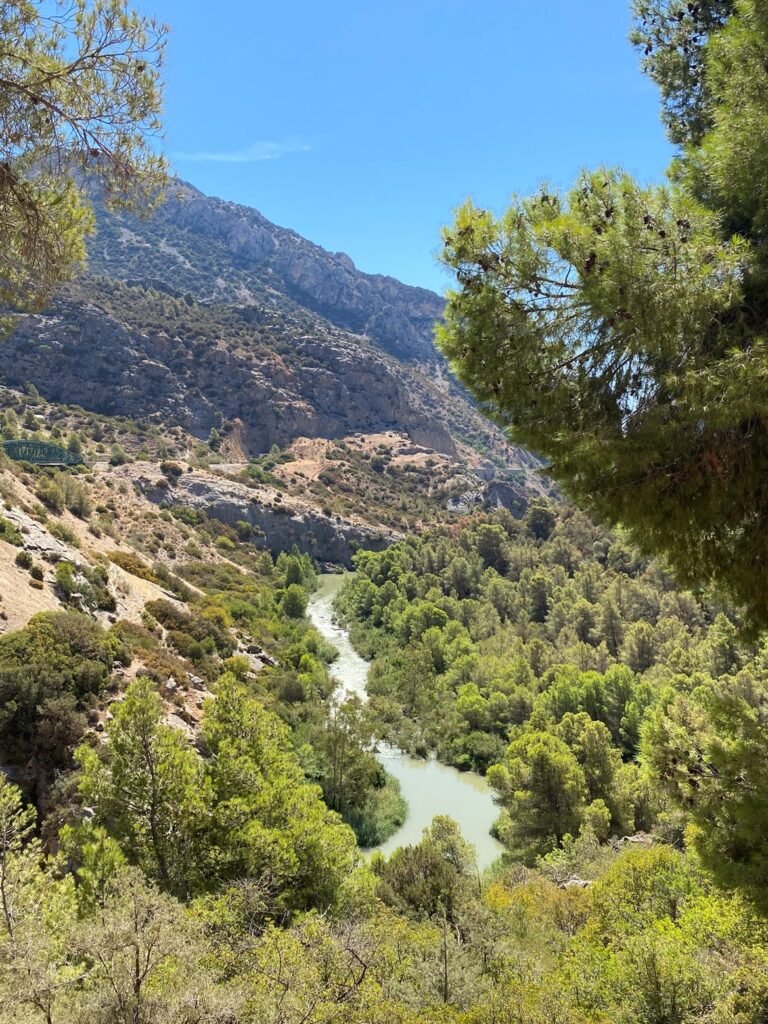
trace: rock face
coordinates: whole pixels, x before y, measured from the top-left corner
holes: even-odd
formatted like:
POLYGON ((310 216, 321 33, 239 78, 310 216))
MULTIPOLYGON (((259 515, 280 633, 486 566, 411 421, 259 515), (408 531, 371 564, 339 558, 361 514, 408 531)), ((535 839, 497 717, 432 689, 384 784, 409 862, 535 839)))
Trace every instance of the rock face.
POLYGON ((248 522, 254 529, 256 547, 269 548, 274 554, 291 549, 294 544, 320 562, 328 562, 352 568, 352 555, 360 548, 380 550, 402 537, 398 534, 378 530, 325 514, 308 504, 285 499, 277 492, 267 488, 254 489, 209 473, 199 472, 183 474, 171 488, 158 471, 151 467, 138 470, 134 467, 124 467, 122 471, 149 500, 169 506, 179 505, 203 511, 209 516, 232 526, 241 521, 248 522))
POLYGON ((391 277, 361 273, 345 253, 331 253, 290 230, 274 225, 255 209, 209 197, 179 181, 149 222, 99 210, 99 233, 91 253, 91 268, 114 277, 159 283, 176 291, 188 289, 197 296, 238 302, 282 298, 318 313, 338 327, 369 338, 383 349, 401 359, 433 362, 439 359, 433 343, 434 322, 442 316, 444 300, 429 290, 408 286, 391 277), (148 262, 147 248, 154 249, 163 258, 148 262))
POLYGON ((504 508, 519 516, 524 512, 530 495, 530 491, 535 489, 533 481, 527 481, 527 470, 536 470, 536 461, 530 456, 530 462, 515 471, 513 480, 491 480, 475 489, 461 494, 448 502, 449 511, 462 515, 469 514, 474 508, 481 507, 489 510, 504 508))
MULTIPOLYGON (((5 345, 5 378, 8 385, 21 387, 31 381, 48 400, 77 405, 105 415, 153 416, 176 423, 203 439, 224 420, 238 423, 245 446, 253 454, 268 451, 273 444, 283 446, 298 436, 338 438, 351 433, 398 429, 443 454, 456 453, 442 393, 423 376, 416 382, 409 369, 364 341, 319 323, 311 334, 279 314, 270 318, 269 331, 291 344, 285 356, 265 348, 229 347, 213 338, 202 340, 169 335, 162 326, 127 324, 93 302, 60 300, 50 314, 28 317, 5 345)), ((243 315, 246 324, 253 318, 250 310, 243 315)))

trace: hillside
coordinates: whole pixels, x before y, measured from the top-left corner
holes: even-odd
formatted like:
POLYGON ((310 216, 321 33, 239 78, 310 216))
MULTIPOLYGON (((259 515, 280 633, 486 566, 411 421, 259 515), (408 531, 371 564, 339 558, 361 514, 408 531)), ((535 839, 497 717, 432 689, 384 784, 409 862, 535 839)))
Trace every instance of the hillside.
POLYGON ((197 446, 197 461, 232 464, 237 472, 276 447, 289 452, 296 443, 301 462, 316 440, 305 480, 285 473, 281 488, 342 516, 362 516, 371 527, 403 528, 445 518, 449 512, 485 503, 523 509, 529 495, 547 491, 535 457, 508 444, 502 432, 482 416, 449 374, 431 339, 432 327, 443 306, 439 296, 384 277, 361 274, 346 256, 333 254, 266 220, 257 211, 208 197, 181 184, 153 216, 145 220, 98 207, 98 231, 92 241, 88 272, 64 289, 48 312, 23 318, 5 348, 4 376, 11 389, 33 386, 47 401, 112 418, 125 417, 183 431, 188 442, 180 458, 197 446), (426 487, 397 486, 415 499, 400 495, 393 508, 392 475, 409 457, 426 487), (335 487, 340 451, 330 452, 322 441, 334 441, 349 453, 343 484, 335 487), (376 474, 389 473, 384 489, 377 485, 376 474))
POLYGON ((125 214, 112 215, 98 205, 98 232, 89 256, 92 270, 110 277, 152 284, 177 294, 190 292, 201 299, 265 307, 293 313, 308 309, 320 314, 337 327, 368 338, 385 351, 402 359, 432 363, 439 360, 432 341, 432 325, 442 314, 444 301, 430 290, 408 286, 390 277, 359 272, 348 254, 328 252, 294 232, 271 223, 255 209, 206 196, 186 183, 178 182, 152 217, 144 221, 125 214))

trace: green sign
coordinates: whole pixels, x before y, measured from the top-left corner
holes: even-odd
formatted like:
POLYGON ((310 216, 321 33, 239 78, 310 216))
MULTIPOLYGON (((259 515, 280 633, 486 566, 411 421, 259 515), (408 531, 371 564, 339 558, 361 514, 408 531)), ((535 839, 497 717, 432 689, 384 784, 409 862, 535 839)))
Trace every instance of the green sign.
POLYGON ((25 461, 40 465, 76 465, 84 463, 82 458, 57 445, 48 442, 31 439, 5 440, 2 445, 4 451, 12 460, 25 461))

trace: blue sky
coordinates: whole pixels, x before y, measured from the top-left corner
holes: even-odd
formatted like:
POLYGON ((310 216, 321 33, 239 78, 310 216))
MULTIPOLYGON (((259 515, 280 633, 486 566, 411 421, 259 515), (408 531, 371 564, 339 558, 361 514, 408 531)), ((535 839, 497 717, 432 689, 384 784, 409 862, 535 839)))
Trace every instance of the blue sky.
POLYGON ((671 155, 659 121, 656 90, 639 72, 636 54, 628 44, 629 0, 541 0, 335 0, 270 3, 241 0, 140 0, 141 8, 171 25, 166 72, 166 147, 178 174, 205 192, 256 207, 269 218, 332 250, 346 251, 364 271, 391 274, 407 282, 443 290, 448 279, 435 260, 441 225, 450 219, 452 209, 468 195, 487 208, 502 209, 511 193, 531 191, 542 180, 566 186, 580 167, 617 163, 647 182, 659 178, 671 155))

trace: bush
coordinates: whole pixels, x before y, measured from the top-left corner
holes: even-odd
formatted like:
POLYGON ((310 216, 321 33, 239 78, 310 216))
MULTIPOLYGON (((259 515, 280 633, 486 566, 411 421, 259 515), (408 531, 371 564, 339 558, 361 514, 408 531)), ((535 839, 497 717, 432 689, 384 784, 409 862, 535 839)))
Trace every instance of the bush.
POLYGON ((36 488, 36 495, 47 509, 53 512, 58 513, 62 512, 65 506, 65 497, 62 489, 53 479, 48 479, 40 482, 36 488))
POLYGON ((57 478, 60 486, 63 490, 66 508, 79 518, 83 519, 87 518, 91 511, 91 503, 85 486, 69 474, 61 474, 57 478))
POLYGON ((120 445, 116 443, 111 447, 111 455, 108 463, 113 466, 118 466, 123 465, 128 462, 128 456, 120 445))
POLYGON ((191 661, 196 662, 202 660, 205 654, 202 644, 187 633, 182 631, 173 630, 168 632, 167 637, 168 641, 181 656, 191 661))
POLYGON ((155 650, 160 646, 157 639, 146 627, 124 620, 120 620, 114 625, 112 632, 129 648, 133 650, 155 650))
POLYGON ((207 517, 204 512, 192 508, 187 506, 175 506, 170 509, 170 513, 174 518, 188 526, 196 526, 201 524, 206 521, 207 517))
POLYGON ((56 522, 52 522, 48 528, 50 534, 58 539, 75 547, 80 547, 80 542, 76 533, 64 523, 56 522))
POLYGON ((169 601, 161 599, 147 603, 144 610, 154 617, 172 634, 178 633, 185 634, 204 645, 203 649, 212 652, 218 649, 224 656, 229 656, 235 648, 232 639, 220 625, 201 615, 191 613, 177 607, 169 601), (204 646, 208 641, 208 647, 204 646))
POLYGON ((56 584, 63 599, 68 602, 78 594, 83 604, 91 610, 115 611, 116 601, 109 589, 108 571, 101 565, 91 568, 84 566, 77 568, 70 563, 62 561, 56 566, 56 584))
POLYGON ((141 560, 135 553, 131 552, 112 551, 107 554, 110 561, 132 575, 156 584, 161 584, 158 578, 148 565, 141 560))
POLYGON ((80 518, 85 518, 90 514, 91 508, 90 501, 86 488, 70 474, 59 472, 54 476, 40 481, 35 492, 43 504, 53 512, 60 513, 65 508, 80 518))
POLYGON ((15 561, 16 565, 26 570, 31 570, 34 563, 31 554, 25 550, 20 550, 16 556, 15 561))
POLYGON ((55 571, 56 585, 61 595, 65 601, 69 601, 74 593, 77 592, 77 588, 74 577, 74 570, 71 563, 62 561, 57 566, 55 571))
POLYGON ((398 780, 386 772, 384 785, 369 791, 361 811, 348 812, 345 818, 355 831, 357 840, 361 847, 371 847, 378 846, 391 836, 406 821, 408 806, 402 795, 398 780))
POLYGON ((174 482, 183 474, 183 468, 176 463, 165 460, 160 463, 160 469, 163 474, 169 481, 174 482))
POLYGON ((173 592, 181 601, 188 602, 194 599, 195 593, 186 583, 161 563, 157 563, 153 566, 152 571, 156 579, 167 589, 173 592))
MULTIPOLYGON (((0 745, 5 763, 27 764, 32 757, 37 758, 38 772, 43 774, 68 765, 70 748, 80 739, 85 723, 83 712, 93 705, 105 686, 114 660, 127 661, 127 652, 117 637, 103 630, 87 616, 72 611, 36 614, 25 628, 0 638, 0 745), (68 709, 64 717, 57 717, 55 729, 50 721, 51 708, 59 702, 68 709), (47 715, 48 728, 42 727, 47 715)), ((30 585, 40 587, 39 581, 30 580, 30 585)))
POLYGON ((283 595, 282 602, 282 608, 284 612, 288 617, 298 619, 302 618, 306 612, 308 601, 308 597, 304 588, 298 584, 291 584, 286 589, 283 595))
POLYGON ((158 683, 163 683, 172 676, 183 689, 189 686, 189 678, 186 664, 169 651, 159 648, 155 650, 142 651, 141 660, 144 666, 144 674, 158 683))

